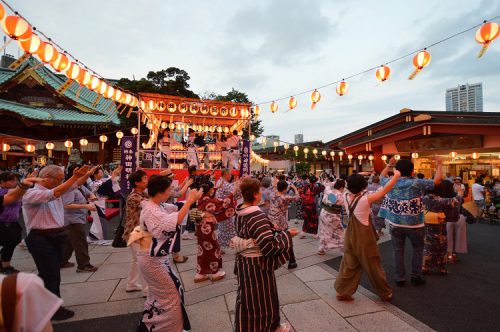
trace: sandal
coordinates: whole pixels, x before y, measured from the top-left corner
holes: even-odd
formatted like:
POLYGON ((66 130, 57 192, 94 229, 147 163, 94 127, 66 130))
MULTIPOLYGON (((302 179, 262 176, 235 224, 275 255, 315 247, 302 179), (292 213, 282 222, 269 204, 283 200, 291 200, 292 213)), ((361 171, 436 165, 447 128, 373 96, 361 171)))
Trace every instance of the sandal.
POLYGON ((188 259, 188 257, 186 256, 179 256, 181 255, 174 257, 173 261, 178 264, 180 264, 185 263, 188 259))
POLYGON ((217 273, 212 275, 211 277, 211 281, 214 282, 221 280, 224 278, 225 278, 226 273, 224 272, 226 271, 218 271, 217 273))
POLYGON ((319 250, 317 254, 320 255, 325 255, 325 251, 321 250, 320 251, 319 250))
POLYGON ((337 294, 336 297, 337 300, 340 301, 352 301, 354 300, 352 296, 348 295, 343 295, 337 294))
POLYGON ((210 280, 208 279, 210 278, 206 275, 197 274, 194 279, 195 284, 196 283, 200 283, 206 281, 210 280))
POLYGON ((385 302, 389 302, 392 301, 393 297, 393 294, 392 293, 390 294, 389 295, 385 297, 381 297, 381 300, 385 302))

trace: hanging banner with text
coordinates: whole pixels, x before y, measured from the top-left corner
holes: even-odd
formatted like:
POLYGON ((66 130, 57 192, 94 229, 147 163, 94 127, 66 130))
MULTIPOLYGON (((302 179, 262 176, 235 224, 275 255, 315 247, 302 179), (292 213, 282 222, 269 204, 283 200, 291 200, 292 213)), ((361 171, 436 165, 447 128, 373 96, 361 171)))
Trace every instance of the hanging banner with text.
POLYGON ((128 180, 128 176, 135 171, 137 167, 136 163, 137 143, 137 138, 128 136, 122 138, 121 143, 121 162, 120 164, 123 168, 121 175, 120 185, 122 189, 122 195, 126 196, 132 189, 128 180))
POLYGON ((240 167, 240 177, 250 175, 250 141, 248 140, 243 140, 242 148, 241 153, 241 157, 240 162, 241 160, 240 167))

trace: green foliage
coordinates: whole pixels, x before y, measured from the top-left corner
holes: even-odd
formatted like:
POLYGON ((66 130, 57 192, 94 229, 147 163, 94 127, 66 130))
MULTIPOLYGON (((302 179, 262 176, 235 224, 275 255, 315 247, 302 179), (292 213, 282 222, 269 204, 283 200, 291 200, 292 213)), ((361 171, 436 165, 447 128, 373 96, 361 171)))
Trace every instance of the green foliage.
POLYGON ((297 174, 301 175, 304 174, 309 174, 311 166, 308 162, 297 162, 295 165, 295 167, 297 174))

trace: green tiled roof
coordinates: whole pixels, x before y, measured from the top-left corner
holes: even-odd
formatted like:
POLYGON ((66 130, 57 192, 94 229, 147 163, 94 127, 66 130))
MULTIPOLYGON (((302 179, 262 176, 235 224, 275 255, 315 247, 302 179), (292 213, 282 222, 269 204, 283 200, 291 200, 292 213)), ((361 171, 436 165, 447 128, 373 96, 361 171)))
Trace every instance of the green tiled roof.
POLYGON ((11 111, 25 117, 37 120, 46 121, 66 122, 71 123, 77 122, 82 123, 105 123, 110 122, 109 115, 101 114, 95 114, 87 113, 75 110, 36 107, 0 99, 0 109, 11 111))
MULTIPOLYGON (((69 88, 64 91, 63 95, 95 112, 94 114, 82 112, 75 110, 49 109, 14 103, 2 100, 2 105, 6 102, 16 105, 15 110, 8 109, 21 115, 35 119, 45 118, 47 111, 55 114, 62 119, 51 119, 58 121, 67 121, 109 123, 120 125, 120 120, 116 112, 112 112, 114 101, 106 98, 100 98, 95 108, 93 104, 98 96, 95 92, 80 86, 75 80, 69 88), (40 114, 36 114, 39 110, 40 114), (19 112, 25 112, 24 114, 19 112), (25 106, 25 108, 20 107, 25 106)), ((34 70, 39 76, 53 88, 57 90, 66 81, 66 77, 55 73, 45 66, 40 66, 34 70)), ((0 69, 0 84, 2 84, 29 67, 36 67, 41 63, 34 58, 32 56, 14 71, 6 69, 0 69)))

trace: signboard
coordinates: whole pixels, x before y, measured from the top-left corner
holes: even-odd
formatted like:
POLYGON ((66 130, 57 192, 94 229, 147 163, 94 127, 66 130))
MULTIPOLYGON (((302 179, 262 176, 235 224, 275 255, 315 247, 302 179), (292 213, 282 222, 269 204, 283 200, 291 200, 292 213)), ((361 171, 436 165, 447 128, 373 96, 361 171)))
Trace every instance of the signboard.
POLYGON ((250 141, 248 140, 243 140, 240 163, 240 177, 248 175, 250 175, 250 141))
POLYGON ((137 143, 137 139, 131 136, 127 136, 122 138, 121 143, 121 160, 120 164, 123 168, 121 175, 120 184, 122 191, 123 196, 126 196, 131 190, 130 184, 128 180, 128 176, 135 171, 137 167, 136 163, 137 143))
POLYGON ((416 152, 434 150, 450 150, 448 151, 470 148, 478 148, 482 147, 481 135, 458 135, 456 136, 444 136, 429 138, 406 140, 395 142, 398 151, 403 152, 416 152))

